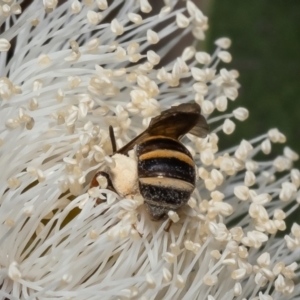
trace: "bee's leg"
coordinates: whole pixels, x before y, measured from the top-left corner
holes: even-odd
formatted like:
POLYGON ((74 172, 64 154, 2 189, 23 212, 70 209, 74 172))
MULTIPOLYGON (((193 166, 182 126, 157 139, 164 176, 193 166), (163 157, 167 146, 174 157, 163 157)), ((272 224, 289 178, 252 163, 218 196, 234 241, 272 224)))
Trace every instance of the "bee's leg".
POLYGON ((94 187, 98 187, 99 185, 98 180, 97 182, 97 177, 100 176, 104 176, 107 180, 107 189, 111 190, 112 191, 116 192, 114 188, 111 180, 109 174, 103 171, 98 171, 94 176, 90 184, 90 188, 94 187))
MULTIPOLYGON (((100 171, 96 173, 92 180, 90 184, 90 188, 97 187, 99 186, 97 179, 98 176, 104 176, 107 180, 107 189, 112 190, 110 191, 116 192, 114 188, 111 180, 109 176, 106 172, 100 171)), ((98 198, 96 200, 96 204, 98 205, 106 201, 106 200, 98 198)))
POLYGON ((170 219, 169 219, 164 228, 164 229, 165 232, 169 232, 170 229, 173 223, 174 222, 170 219))
POLYGON ((136 224, 132 224, 132 228, 136 230, 141 238, 143 237, 143 234, 138 231, 136 224))

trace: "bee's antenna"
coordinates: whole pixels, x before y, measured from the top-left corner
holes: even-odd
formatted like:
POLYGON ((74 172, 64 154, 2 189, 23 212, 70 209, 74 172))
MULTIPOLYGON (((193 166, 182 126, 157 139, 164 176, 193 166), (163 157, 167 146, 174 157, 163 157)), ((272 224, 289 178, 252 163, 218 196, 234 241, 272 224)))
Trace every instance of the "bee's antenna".
POLYGON ((116 141, 113 128, 112 126, 109 126, 109 132, 112 148, 114 154, 117 150, 116 141))

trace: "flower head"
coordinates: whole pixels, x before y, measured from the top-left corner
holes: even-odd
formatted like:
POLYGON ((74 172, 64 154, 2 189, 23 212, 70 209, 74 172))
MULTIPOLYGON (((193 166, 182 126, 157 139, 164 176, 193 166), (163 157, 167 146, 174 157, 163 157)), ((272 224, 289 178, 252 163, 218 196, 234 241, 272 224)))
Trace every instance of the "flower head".
POLYGON ((258 161, 255 156, 260 152, 269 155, 273 143, 285 143, 285 136, 276 129, 250 140, 242 140, 239 145, 226 150, 219 150, 219 132, 232 135, 238 122, 248 118, 248 109, 239 108, 227 113, 211 116, 215 110, 225 113, 229 101, 234 101, 238 95, 238 71, 218 67, 219 62, 229 63, 232 55, 227 51, 231 42, 227 37, 216 40, 216 50, 212 55, 196 49, 197 41, 205 38, 208 20, 192 1, 178 1, 182 4, 178 9, 175 1, 167 1, 157 14, 152 12, 152 6, 147 0, 111 1, 65 1, 60 4, 54 0, 35 0, 22 13, 18 1, 3 1, 0 12, 5 30, 0 38, 0 96, 1 100, 0 163, 2 167, 0 199, 0 250, 1 297, 11 299, 210 299, 300 299, 300 290, 294 281, 299 274, 298 265, 300 240, 299 225, 294 224, 290 234, 283 239, 276 233, 286 230, 285 218, 299 206, 300 171, 292 168, 292 163, 299 156, 286 146, 282 155, 274 160, 258 161), (124 198, 107 189, 107 179, 98 177, 99 187, 89 188, 89 184, 96 171, 108 168, 126 173, 125 164, 134 164, 134 154, 125 162, 109 156, 112 151, 108 130, 109 125, 113 126, 118 149, 149 126, 151 119, 173 104, 198 102, 212 130, 206 138, 199 138, 189 135, 182 140, 193 156, 198 168, 198 181, 193 195, 183 209, 169 212, 168 216, 174 223, 169 232, 163 231, 168 220, 157 222, 151 221, 139 194, 124 198), (170 57, 174 48, 180 46, 183 37, 191 33, 195 39, 191 45, 184 45, 181 56, 174 58, 170 57), (162 58, 168 58, 169 63, 163 63, 162 58), (103 201, 96 206, 96 198, 103 201), (171 34, 172 40, 164 42, 171 34))

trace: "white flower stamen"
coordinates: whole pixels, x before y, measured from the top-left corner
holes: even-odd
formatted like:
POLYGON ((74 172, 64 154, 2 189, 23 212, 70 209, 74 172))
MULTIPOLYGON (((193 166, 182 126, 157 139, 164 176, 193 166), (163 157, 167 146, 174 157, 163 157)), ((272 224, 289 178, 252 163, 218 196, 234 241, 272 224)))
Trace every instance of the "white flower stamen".
MULTIPOLYGON (((219 63, 229 63, 233 56, 227 51, 232 42, 227 38, 217 39, 214 53, 204 52, 197 40, 203 40, 209 27, 208 19, 192 0, 182 2, 166 0, 162 6, 152 8, 154 1, 54 0, 35 1, 22 8, 16 1, 4 0, 0 7, 0 13, 3 20, 0 41, 1 71, 0 82, 0 115, 2 119, 0 134, 0 154, 2 188, 0 194, 0 245, 1 297, 6 298, 112 299, 232 299, 298 299, 300 288, 297 284, 300 241, 300 226, 295 223, 289 231, 289 216, 299 208, 300 171, 292 167, 299 155, 286 146, 281 155, 274 159, 272 155, 272 143, 285 143, 286 137, 277 129, 271 129, 268 133, 249 139, 242 138, 238 145, 222 150, 220 140, 231 134, 240 123, 248 118, 248 109, 240 107, 223 114, 237 98, 239 88, 238 71, 220 67, 219 63), (161 190, 171 193, 170 203, 161 203, 160 195, 150 191, 151 199, 141 190, 138 151, 143 138, 153 138, 150 130, 129 144, 129 151, 120 150, 146 129, 164 110, 183 103, 197 103, 210 128, 208 134, 193 134, 201 131, 203 119, 179 141, 191 155, 180 164, 189 164, 196 181, 186 182, 184 178, 171 178, 161 190), (174 47, 180 50, 179 58, 172 55, 174 47), (185 35, 195 40, 182 44, 185 35), (183 199, 186 189, 191 189, 191 194, 183 199), (178 197, 172 195, 178 183, 178 197), (151 209, 160 216, 155 220, 151 209), (280 236, 278 231, 284 231, 285 237, 280 236), (260 152, 271 155, 266 158, 260 152)), ((159 128, 155 134, 168 135, 159 128)), ((156 175, 148 181, 158 182, 156 175)))

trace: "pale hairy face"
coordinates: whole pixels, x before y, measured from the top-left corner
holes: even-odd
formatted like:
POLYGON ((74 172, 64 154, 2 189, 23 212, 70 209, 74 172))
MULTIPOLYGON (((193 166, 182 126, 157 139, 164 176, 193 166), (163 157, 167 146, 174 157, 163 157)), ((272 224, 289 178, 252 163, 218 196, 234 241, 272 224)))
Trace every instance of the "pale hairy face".
POLYGON ((122 154, 116 154, 112 156, 115 163, 114 166, 110 167, 110 175, 114 186, 118 194, 129 197, 135 195, 138 191, 138 183, 137 164, 137 160, 133 157, 129 157, 122 154))

